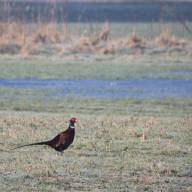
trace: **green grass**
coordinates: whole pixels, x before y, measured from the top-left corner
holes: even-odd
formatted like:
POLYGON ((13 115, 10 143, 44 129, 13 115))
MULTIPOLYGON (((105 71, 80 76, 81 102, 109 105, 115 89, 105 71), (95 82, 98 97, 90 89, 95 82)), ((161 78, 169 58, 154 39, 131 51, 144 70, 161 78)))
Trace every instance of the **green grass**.
POLYGON ((178 74, 173 71, 192 71, 191 56, 183 56, 177 55, 170 56, 166 55, 152 56, 147 55, 123 56, 118 56, 113 55, 109 56, 97 55, 86 55, 78 54, 76 55, 71 55, 63 57, 53 56, 49 57, 43 56, 32 56, 25 59, 21 57, 17 56, 0 56, 0 79, 38 78, 39 79, 107 79, 118 79, 141 78, 178 78, 191 79, 192 77, 190 73, 184 73, 178 74))
POLYGON ((192 116, 176 117, 172 116, 168 117, 165 115, 160 117, 154 113, 153 115, 143 116, 141 111, 140 116, 136 115, 118 115, 108 114, 97 115, 73 113, 72 114, 52 113, 16 112, 8 112, 2 111, 0 114, 0 131, 1 149, 7 148, 9 149, 18 145, 48 139, 62 130, 63 126, 67 127, 67 119, 72 115, 77 117, 79 121, 77 127, 77 131, 75 140, 72 146, 61 157, 50 148, 41 146, 24 148, 12 151, 1 151, 0 159, 1 163, 0 174, 0 186, 2 191, 93 191, 97 190, 102 191, 160 191, 191 191, 191 161, 192 155, 191 140, 192 116), (145 137, 142 136, 143 132, 145 137))
MULTIPOLYGON (((168 29, 176 36, 178 37, 187 38, 191 39, 192 38, 190 33, 188 33, 182 24, 183 23, 177 22, 166 22, 168 23, 153 22, 149 23, 137 22, 117 23, 114 22, 110 23, 110 31, 111 37, 124 37, 129 36, 135 30, 137 34, 142 37, 149 38, 147 39, 153 38, 159 35, 163 30, 168 29)), ((102 23, 68 23, 67 26, 70 32, 71 32, 78 35, 81 34, 85 33, 85 31, 87 31, 86 35, 87 34, 91 36, 95 33, 97 32, 99 33, 102 29, 104 24, 102 23)), ((187 22, 187 25, 190 29, 192 26, 192 22, 187 22)), ((60 23, 58 27, 58 28, 61 27, 60 23)))
POLYGON ((103 99, 90 99, 80 98, 72 96, 65 97, 55 96, 51 96, 58 90, 50 89, 24 89, 6 88, 0 87, 0 110, 26 111, 47 112, 79 113, 88 114, 119 114, 123 115, 128 114, 134 114, 150 115, 154 114, 165 115, 173 115, 174 110, 174 116, 182 116, 191 114, 192 108, 192 103, 191 99, 182 98, 178 99, 167 98, 163 99, 149 99, 145 100, 129 99, 103 99))

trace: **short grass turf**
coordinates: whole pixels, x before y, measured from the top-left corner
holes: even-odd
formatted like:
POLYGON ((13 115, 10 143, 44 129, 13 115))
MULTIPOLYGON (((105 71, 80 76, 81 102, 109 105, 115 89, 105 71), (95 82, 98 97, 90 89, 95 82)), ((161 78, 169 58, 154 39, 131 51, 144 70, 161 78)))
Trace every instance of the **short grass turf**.
POLYGON ((166 114, 161 116, 155 114, 151 115, 143 115, 142 113, 135 115, 113 115, 112 113, 107 115, 101 115, 72 113, 70 115, 65 113, 51 113, 0 111, 0 139, 1 143, 0 160, 1 164, 0 171, 0 187, 2 191, 89 191, 179 191, 183 191, 188 192, 192 190, 192 149, 191 145, 192 127, 192 115, 186 115, 176 118, 172 110, 172 115, 167 117, 166 114), (67 121, 72 115, 78 118, 75 141, 69 149, 65 151, 63 156, 59 155, 56 151, 45 146, 26 147, 15 150, 9 150, 19 145, 49 139, 67 127, 68 123, 67 121))
POLYGON ((0 79, 65 79, 69 80, 90 79, 114 80, 125 79, 164 78, 185 79, 191 79, 192 77, 191 73, 192 69, 191 61, 192 57, 184 55, 184 56, 178 54, 174 55, 118 55, 101 55, 79 54, 70 54, 62 57, 50 55, 44 56, 30 56, 26 58, 17 55, 0 55, 0 79))

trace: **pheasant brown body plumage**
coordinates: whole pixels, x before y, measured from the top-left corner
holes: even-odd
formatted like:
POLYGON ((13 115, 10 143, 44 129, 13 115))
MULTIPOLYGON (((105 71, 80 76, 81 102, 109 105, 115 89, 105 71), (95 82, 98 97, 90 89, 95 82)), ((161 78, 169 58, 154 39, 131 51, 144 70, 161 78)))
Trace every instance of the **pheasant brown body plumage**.
POLYGON ((71 145, 74 139, 75 135, 75 124, 77 121, 77 119, 75 118, 71 118, 69 122, 69 125, 68 129, 60 133, 52 139, 47 141, 40 142, 24 145, 15 148, 15 149, 28 146, 39 145, 47 145, 52 148, 53 148, 57 151, 62 152, 70 146, 68 145, 71 145))

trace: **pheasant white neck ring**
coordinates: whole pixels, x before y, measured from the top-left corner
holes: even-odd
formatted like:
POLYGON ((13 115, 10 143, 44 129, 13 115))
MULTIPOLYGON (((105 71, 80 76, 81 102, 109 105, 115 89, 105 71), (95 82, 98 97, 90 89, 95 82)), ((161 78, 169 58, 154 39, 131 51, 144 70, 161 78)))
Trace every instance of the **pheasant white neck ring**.
POLYGON ((70 119, 69 128, 74 129, 75 128, 75 124, 77 121, 77 119, 76 118, 72 118, 70 119))
POLYGON ((70 121, 69 128, 74 129, 75 129, 75 124, 71 122, 70 121))

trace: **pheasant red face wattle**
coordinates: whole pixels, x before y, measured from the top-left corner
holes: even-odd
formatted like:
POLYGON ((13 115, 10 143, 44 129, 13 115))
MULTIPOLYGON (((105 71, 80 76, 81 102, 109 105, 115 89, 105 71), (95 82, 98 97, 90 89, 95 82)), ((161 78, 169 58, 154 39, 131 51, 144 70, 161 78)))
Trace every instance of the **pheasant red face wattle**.
POLYGON ((72 123, 76 123, 77 121, 77 119, 73 117, 73 118, 70 119, 71 124, 72 123))

